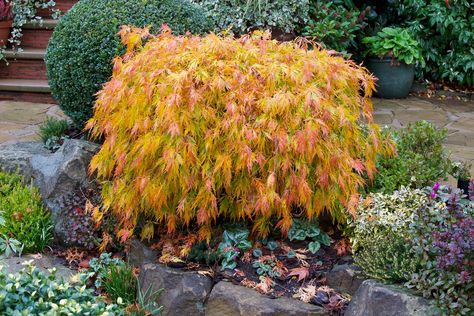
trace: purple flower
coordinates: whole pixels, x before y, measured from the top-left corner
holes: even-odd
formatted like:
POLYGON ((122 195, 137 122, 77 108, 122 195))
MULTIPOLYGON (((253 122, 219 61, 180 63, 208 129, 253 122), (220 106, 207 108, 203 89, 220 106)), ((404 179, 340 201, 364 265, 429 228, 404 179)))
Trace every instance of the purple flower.
POLYGON ((433 187, 433 191, 437 192, 439 189, 441 185, 440 183, 436 183, 433 187))
POLYGON ((431 193, 431 198, 434 199, 438 196, 437 195, 435 191, 434 191, 432 192, 431 193))

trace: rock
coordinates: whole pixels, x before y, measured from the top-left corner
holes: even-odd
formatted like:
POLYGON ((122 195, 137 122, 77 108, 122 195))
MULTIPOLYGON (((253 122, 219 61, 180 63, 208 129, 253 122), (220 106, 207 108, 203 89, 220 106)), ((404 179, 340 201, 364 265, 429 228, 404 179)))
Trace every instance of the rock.
POLYGON ((24 255, 21 257, 12 257, 6 258, 0 255, 0 265, 4 265, 4 270, 7 274, 11 273, 15 274, 25 267, 24 262, 32 260, 33 265, 46 274, 50 274, 48 270, 52 268, 56 268, 56 275, 58 279, 62 278, 67 281, 75 272, 62 264, 60 259, 56 257, 50 256, 43 254, 35 254, 33 255, 24 255))
POLYGON ((311 305, 295 299, 287 298, 280 298, 274 299, 260 294, 254 290, 238 285, 234 285, 231 283, 222 281, 215 285, 209 297, 206 307, 206 316, 285 316, 289 316, 296 315, 300 316, 309 315, 330 315, 322 307, 311 305))
POLYGON ((140 241, 137 239, 133 239, 130 241, 128 257, 127 255, 129 264, 136 266, 141 266, 148 263, 153 263, 157 261, 159 253, 146 246, 140 241))
POLYGON ((361 268, 355 265, 351 264, 343 264, 334 266, 332 270, 326 274, 326 277, 328 286, 340 292, 345 293, 352 295, 357 291, 359 287, 365 279, 359 272, 361 271, 361 268))
POLYGON ((142 292, 149 290, 153 292, 164 289, 155 302, 164 307, 163 316, 169 316, 200 315, 204 315, 204 304, 207 297, 211 290, 213 282, 209 277, 200 274, 196 272, 186 271, 170 268, 160 264, 155 264, 149 263, 141 266, 139 277, 142 292))
POLYGON ((88 181, 88 169, 90 160, 100 147, 96 144, 82 140, 67 139, 58 151, 53 153, 43 147, 42 142, 31 142, 17 143, 0 147, 0 169, 6 171, 19 173, 25 178, 25 182, 32 182, 39 190, 45 204, 51 211, 55 229, 56 236, 60 236, 60 227, 59 223, 63 221, 61 217, 62 203, 62 199, 70 193, 80 187, 87 185, 88 181))
POLYGON ((366 280, 361 285, 353 297, 345 313, 345 316, 377 316, 381 315, 388 316, 422 316, 431 315, 432 311, 428 300, 410 293, 409 291, 399 286, 382 284, 374 280, 366 280))

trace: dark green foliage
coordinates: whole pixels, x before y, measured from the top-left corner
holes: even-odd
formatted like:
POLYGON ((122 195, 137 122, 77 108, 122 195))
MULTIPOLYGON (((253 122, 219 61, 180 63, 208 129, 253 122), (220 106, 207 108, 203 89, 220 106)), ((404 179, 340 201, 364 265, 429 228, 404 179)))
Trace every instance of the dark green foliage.
POLYGON ((217 262, 219 258, 217 251, 212 247, 211 247, 204 241, 203 241, 195 244, 194 244, 189 253, 187 259, 193 262, 202 263, 211 266, 217 262))
POLYGON ((132 267, 122 260, 118 258, 114 258, 108 253, 102 253, 99 258, 94 258, 89 261, 90 268, 83 272, 80 276, 81 281, 91 283, 92 280, 96 290, 105 294, 114 301, 121 302, 120 304, 127 306, 126 315, 159 315, 163 308, 156 303, 156 299, 162 290, 155 291, 150 287, 144 291, 140 288, 138 280, 132 267))
POLYGON ((334 49, 342 52, 355 49, 357 46, 356 36, 365 28, 366 24, 364 21, 367 13, 369 12, 369 8, 360 11, 349 1, 321 1, 317 0, 310 3, 310 19, 303 31, 303 35, 306 36, 319 43, 326 49, 334 49))
POLYGON ((39 127, 39 137, 40 135, 42 141, 46 144, 46 142, 50 139, 54 137, 60 138, 60 137, 64 136, 69 127, 69 123, 65 120, 60 120, 52 117, 48 117, 44 123, 39 127))
POLYGON ((41 198, 37 189, 31 186, 27 186, 23 185, 21 176, 0 172, 0 234, 5 239, 12 239, 21 243, 23 247, 23 252, 27 253, 34 252, 41 252, 52 240, 52 224, 49 213, 44 209, 41 198))
POLYGON ((131 266, 125 264, 120 266, 115 265, 110 267, 105 280, 103 284, 103 288, 105 292, 115 302, 120 296, 125 304, 134 304, 136 300, 137 290, 137 279, 131 266))
POLYGON ((310 252, 314 254, 320 249, 321 245, 329 246, 331 242, 330 237, 326 233, 321 230, 316 222, 310 222, 298 219, 294 219, 291 227, 288 233, 288 237, 290 241, 297 240, 301 241, 306 240, 312 240, 308 245, 310 252))
POLYGON ((237 265, 237 259, 240 254, 245 251, 250 249, 252 247, 252 243, 248 239, 249 233, 248 229, 244 228, 232 228, 224 231, 223 235, 222 240, 218 246, 218 253, 221 259, 221 270, 230 269, 234 269, 237 265))
POLYGON ((131 25, 139 27, 151 26, 151 32, 158 32, 163 23, 167 23, 175 33, 183 34, 188 31, 194 33, 203 33, 210 29, 206 16, 202 8, 192 4, 187 0, 82 0, 62 18, 53 35, 48 46, 46 58, 47 74, 53 95, 64 111, 78 127, 82 127, 83 123, 92 116, 92 109, 96 93, 101 89, 102 85, 110 79, 112 72, 112 61, 115 56, 122 54, 124 50, 117 35, 122 25, 131 25))
POLYGON ((410 125, 404 130, 399 132, 385 130, 386 134, 391 132, 397 144, 397 155, 393 157, 381 156, 377 159, 377 168, 378 172, 372 185, 368 190, 372 192, 378 191, 388 193, 398 189, 402 186, 410 186, 420 188, 430 185, 437 181, 446 179, 451 167, 451 162, 447 151, 443 148, 442 143, 445 139, 447 135, 447 129, 438 129, 434 124, 424 121, 420 121, 410 125))
POLYGON ((413 64, 418 61, 423 63, 423 57, 422 57, 418 42, 411 36, 408 29, 398 28, 386 27, 373 36, 364 38, 362 43, 366 44, 367 48, 366 54, 373 57, 380 57, 378 58, 391 57, 399 61, 405 62, 407 64, 413 64))
POLYGON ((426 66, 419 69, 422 77, 434 80, 444 80, 466 85, 474 85, 474 48, 472 44, 474 40, 474 2, 470 0, 433 1, 419 0, 398 1, 398 6, 401 17, 410 28, 412 33, 421 44, 422 54, 426 61, 426 66))

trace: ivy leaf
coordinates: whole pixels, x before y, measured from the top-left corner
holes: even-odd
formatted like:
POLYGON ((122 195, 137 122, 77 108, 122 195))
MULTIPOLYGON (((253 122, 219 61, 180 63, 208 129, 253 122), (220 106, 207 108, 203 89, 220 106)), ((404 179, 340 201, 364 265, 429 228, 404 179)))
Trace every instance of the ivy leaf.
POLYGON ((257 249, 254 249, 252 253, 254 257, 258 257, 257 258, 262 256, 263 254, 261 249, 255 248, 257 249))
POLYGON ((273 251, 278 248, 278 243, 274 241, 269 241, 267 244, 267 248, 271 251, 273 251))
POLYGON ((308 244, 308 248, 311 253, 314 254, 320 249, 321 245, 318 241, 313 241, 308 244))

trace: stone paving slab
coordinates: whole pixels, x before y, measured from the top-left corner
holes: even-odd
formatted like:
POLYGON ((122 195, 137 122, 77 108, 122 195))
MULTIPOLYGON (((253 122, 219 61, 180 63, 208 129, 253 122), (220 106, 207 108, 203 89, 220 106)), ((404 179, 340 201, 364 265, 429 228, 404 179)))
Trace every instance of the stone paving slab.
POLYGON ((0 145, 4 145, 19 142, 37 140, 39 139, 38 134, 39 126, 45 121, 47 117, 54 117, 63 119, 67 118, 57 105, 25 102, 5 101, 0 101, 0 145))
POLYGON ((404 128, 410 123, 423 120, 429 121, 439 127, 448 129, 448 136, 445 142, 445 146, 450 150, 454 159, 472 162, 471 173, 474 174, 474 101, 445 100, 429 99, 423 99, 415 97, 410 97, 406 99, 393 99, 391 100, 374 98, 374 118, 377 123, 384 126, 391 126, 398 129, 404 128))

